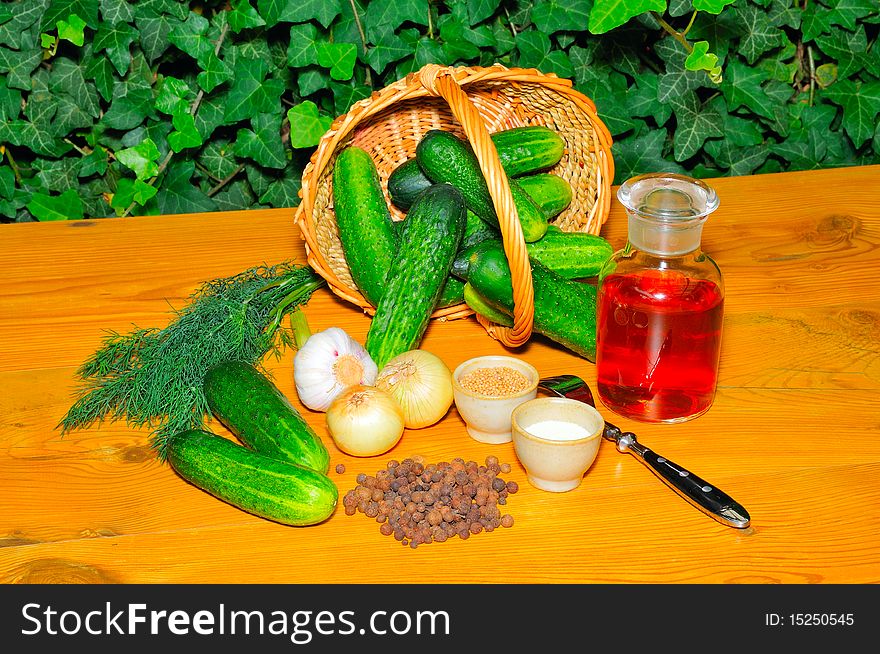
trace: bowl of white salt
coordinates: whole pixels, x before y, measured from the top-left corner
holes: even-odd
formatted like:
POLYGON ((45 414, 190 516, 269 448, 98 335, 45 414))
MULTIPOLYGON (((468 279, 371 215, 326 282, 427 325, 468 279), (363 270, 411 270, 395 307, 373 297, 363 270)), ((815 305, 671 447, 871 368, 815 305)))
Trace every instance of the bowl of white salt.
POLYGON ((566 492, 577 488, 597 457, 604 427, 604 419, 596 409, 588 404, 576 400, 559 397, 540 397, 520 404, 512 413, 512 438, 516 455, 525 468, 529 483, 542 490, 553 492, 566 492))

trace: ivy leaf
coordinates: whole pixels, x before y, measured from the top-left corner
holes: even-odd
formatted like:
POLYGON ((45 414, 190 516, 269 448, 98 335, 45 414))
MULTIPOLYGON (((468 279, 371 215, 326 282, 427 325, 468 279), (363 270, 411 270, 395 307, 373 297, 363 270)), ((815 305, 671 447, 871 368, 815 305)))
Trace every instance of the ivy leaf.
POLYGON ((123 215, 128 208, 133 203, 143 206, 153 197, 157 194, 158 190, 155 186, 149 184, 139 179, 121 178, 117 184, 117 188, 109 205, 116 210, 117 215, 123 215))
POLYGON ((210 52, 214 50, 214 45, 207 36, 210 25, 207 19, 190 11, 185 22, 175 25, 168 34, 168 40, 195 60, 200 61, 210 52))
POLYGON ((736 6, 735 11, 738 18, 745 31, 739 43, 739 51, 745 57, 749 64, 753 64, 762 54, 781 45, 781 32, 770 23, 767 13, 750 4, 741 3, 736 6))
POLYGON ((856 21, 878 11, 876 0, 838 0, 832 4, 828 18, 831 25, 840 25, 848 30, 852 31, 856 29, 856 21))
MULTIPOLYGON (((326 29, 341 12, 341 0, 289 0, 284 3, 278 20, 297 23, 315 19, 326 29)), ((265 15, 267 24, 274 24, 265 15)))
POLYGON ((334 43, 322 42, 317 45, 317 63, 323 67, 330 69, 330 75, 332 79, 344 81, 352 78, 357 57, 357 48, 354 44, 348 43, 334 43))
POLYGON ((531 19, 539 31, 549 34, 561 31, 580 31, 590 21, 591 5, 590 0, 546 0, 542 2, 535 3, 531 13, 531 19))
POLYGON ((872 137, 877 125, 876 118, 880 110, 880 82, 872 82, 866 83, 844 80, 836 83, 824 91, 822 95, 843 108, 843 126, 856 148, 861 147, 866 141, 872 137))
POLYGON ((337 115, 342 115, 348 112, 351 107, 354 103, 371 95, 372 89, 370 86, 352 83, 347 84, 331 83, 331 87, 334 97, 334 110, 337 115))
POLYGON ((93 41, 93 46, 96 53, 105 50, 109 59, 120 75, 125 75, 131 62, 130 44, 138 37, 138 33, 133 27, 126 23, 111 24, 103 21, 99 27, 93 41))
POLYGON ((659 127, 664 125, 671 115, 672 111, 669 103, 662 103, 658 101, 658 75, 646 74, 636 78, 634 86, 629 89, 625 96, 627 112, 629 116, 644 117, 653 117, 659 127))
POLYGON ((217 128, 221 126, 224 122, 225 92, 204 97, 194 118, 196 126, 203 139, 207 141, 212 135, 217 128))
POLYGON ((68 20, 61 20, 57 21, 58 38, 66 40, 78 46, 82 46, 84 42, 84 30, 86 23, 78 15, 70 15, 68 20))
POLYGON ((197 76, 197 82, 200 88, 209 93, 218 86, 228 81, 232 78, 233 72, 232 67, 214 53, 214 51, 210 51, 201 61, 201 65, 203 69, 197 76))
POLYGON ((768 150, 764 147, 756 147, 738 148, 732 152, 732 160, 728 172, 730 175, 737 176, 753 174, 767 159, 769 154, 768 150))
MULTIPOLYGON (((99 0, 51 0, 43 13, 40 25, 40 30, 45 32, 50 30, 56 26, 59 20, 69 20, 70 16, 76 15, 90 27, 96 30, 99 26, 99 0)), ((41 2, 39 8, 45 7, 45 2, 41 2)))
POLYGON ((404 41, 389 28, 382 28, 381 37, 371 46, 367 52, 366 59, 371 68, 380 74, 387 68, 388 64, 401 59, 412 53, 406 45, 404 41))
POLYGON ((140 34, 140 46, 145 56, 152 62, 159 58, 167 49, 172 42, 170 33, 184 24, 180 20, 169 15, 157 13, 143 6, 142 1, 135 10, 135 23, 140 34))
POLYGON ((707 103, 720 117, 720 124, 725 140, 735 146, 741 147, 759 145, 764 141, 763 135, 756 121, 744 119, 728 112, 726 101, 723 96, 718 96, 707 103))
POLYGON ((428 0, 370 0, 364 18, 367 29, 367 34, 369 41, 376 44, 380 42, 383 36, 389 29, 393 31, 406 21, 410 21, 417 24, 426 25, 428 20, 429 7, 428 0))
POLYGON ((241 57, 236 59, 234 67, 233 81, 228 93, 224 114, 225 123, 233 123, 259 113, 271 113, 277 110, 277 106, 281 95, 284 90, 284 84, 281 80, 273 78, 266 79, 269 66, 269 62, 263 59, 251 60, 241 57))
POLYGON ((108 164, 108 155, 106 150, 102 146, 97 146, 87 155, 82 158, 78 172, 78 177, 88 177, 94 174, 102 175, 106 172, 108 164))
POLYGON ((114 24, 122 22, 131 23, 134 19, 134 11, 131 5, 125 0, 100 0, 100 10, 102 18, 107 22, 114 24))
POLYGON ((172 118, 172 125, 176 131, 171 132, 167 138, 169 146, 176 153, 188 148, 197 147, 203 145, 203 138, 196 128, 194 116, 187 111, 186 112, 174 114, 172 118))
POLYGON ((468 16, 470 20, 470 24, 475 25, 492 16, 500 4, 501 0, 467 0, 467 6, 468 16))
POLYGON ((694 71, 704 70, 709 72, 712 79, 715 83, 720 83, 721 79, 721 69, 718 65, 718 56, 709 52, 709 45, 707 41, 698 41, 693 44, 693 50, 687 57, 685 61, 685 66, 687 70, 694 71))
POLYGON ((516 45, 519 56, 519 65, 526 68, 534 68, 544 72, 553 72, 561 77, 570 78, 574 76, 574 69, 565 52, 558 50, 551 51, 551 42, 547 35, 538 31, 530 31, 518 34, 516 38, 516 45))
POLYGON ((446 57, 450 61, 468 60, 478 57, 480 53, 479 48, 470 36, 464 23, 452 17, 448 17, 443 22, 440 28, 440 36, 443 43, 442 47, 446 57))
POLYGON ((109 60, 103 55, 97 55, 91 57, 86 65, 84 73, 87 79, 93 80, 96 88, 104 100, 110 102, 113 97, 113 88, 116 78, 113 71, 113 67, 109 60))
POLYGON ((702 107, 696 94, 692 91, 684 95, 669 101, 676 116, 677 125, 673 140, 675 160, 682 161, 689 158, 699 151, 707 138, 724 135, 720 127, 721 119, 719 115, 714 109, 702 107))
POLYGON ((722 91, 728 102, 728 106, 733 110, 743 106, 747 107, 759 115, 769 119, 773 119, 775 104, 760 85, 766 80, 761 70, 747 66, 736 60, 732 60, 727 64, 725 79, 722 85, 722 91))
POLYGON ((152 139, 146 139, 137 145, 115 152, 116 160, 133 171, 138 179, 144 180, 154 176, 158 173, 158 166, 157 162, 161 154, 152 139))
POLYGON ((15 176, 10 166, 0 166, 0 198, 7 199, 12 198, 15 188, 15 176))
POLYGON ((155 199, 160 213, 169 215, 174 214, 216 211, 216 206, 212 199, 191 182, 194 170, 194 162, 190 160, 173 161, 167 170, 155 199))
POLYGON ((259 198, 259 202, 277 208, 294 208, 298 206, 300 202, 298 194, 301 187, 301 178, 290 175, 271 182, 259 198))
POLYGON ((803 11, 793 0, 775 0, 771 6, 768 17, 771 24, 777 27, 786 26, 796 30, 800 28, 803 11))
POLYGON ((59 195, 53 196, 39 192, 34 192, 26 206, 33 216, 41 221, 74 220, 83 218, 83 205, 76 191, 71 188, 59 195))
POLYGON ((189 113, 191 105, 195 98, 195 94, 185 82, 172 76, 166 76, 162 81, 155 103, 156 109, 166 114, 175 115, 182 113, 189 113))
POLYGON ((256 115, 251 121, 252 129, 239 129, 236 136, 234 151, 236 155, 249 158, 261 165, 270 168, 284 168, 287 162, 281 140, 281 118, 276 114, 262 113, 256 115))
POLYGON ((9 88, 15 88, 27 91, 31 91, 31 74, 40 64, 42 60, 42 50, 38 45, 19 51, 11 50, 0 46, 0 73, 6 73, 6 83, 9 88))
POLYGON ((289 0, 257 0, 257 8, 258 12, 265 21, 267 26, 271 27, 277 24, 289 0))
POLYGON ((262 26, 267 23, 253 7, 248 0, 233 0, 231 4, 232 8, 228 13, 227 17, 230 29, 237 34, 246 29, 262 26))
POLYGON ((332 122, 332 117, 319 115, 318 107, 311 101, 305 101, 290 108, 287 113, 290 124, 290 143, 293 148, 306 148, 316 146, 324 134, 329 128, 332 122))
POLYGON ((297 24, 291 26, 290 33, 290 37, 287 50, 287 59, 288 65, 292 67, 301 68, 309 65, 318 64, 318 54, 316 42, 317 38, 317 27, 310 22, 309 23, 297 24))
POLYGON ((95 89, 87 83, 82 67, 67 57, 58 57, 54 61, 49 80, 49 88, 55 95, 67 95, 80 108, 94 119, 100 115, 100 106, 95 89))
POLYGON ((666 8, 666 0, 595 0, 593 7, 589 15, 588 30, 594 34, 602 34, 625 23, 637 15, 650 11, 665 12, 666 8))
POLYGON ((807 5, 802 14, 801 27, 802 36, 804 41, 808 41, 813 40, 818 35, 831 31, 830 11, 816 2, 812 2, 807 5))
POLYGON ((330 81, 328 72, 318 66, 311 66, 307 68, 300 70, 297 79, 297 83, 300 96, 306 97, 327 87, 330 81))
POLYGON ((713 14, 719 14, 725 6, 731 4, 736 0, 693 0, 693 6, 694 10, 707 12, 713 14))
POLYGON ((231 211, 248 209, 253 207, 256 202, 256 199, 247 181, 243 180, 237 180, 229 184, 221 191, 216 194, 212 198, 216 204, 218 211, 231 211))
MULTIPOLYGON (((15 10, 12 14, 12 18, 0 25, 0 43, 14 49, 21 49, 21 41, 23 34, 40 20, 46 8, 46 0, 24 0, 15 4, 15 10)), ((54 24, 50 22, 46 24, 46 29, 51 29, 54 24)))
POLYGON ((204 168, 210 172, 213 178, 219 181, 225 178, 231 174, 238 164, 233 152, 233 145, 228 139, 222 138, 217 138, 209 141, 198 155, 198 161, 204 168))
POLYGON ((22 95, 20 91, 8 87, 5 78, 0 75, 0 122, 17 118, 21 110, 21 103, 22 95))
POLYGON ((838 63, 838 78, 843 79, 850 77, 868 65, 867 44, 867 39, 864 27, 860 26, 854 33, 847 33, 839 30, 830 36, 820 36, 815 40, 822 52, 838 63))
POLYGON ((612 151, 615 164, 615 183, 618 184, 631 177, 641 174, 655 172, 677 172, 682 173, 686 171, 678 164, 663 157, 663 150, 667 136, 666 130, 661 128, 621 141, 615 142, 612 146, 612 151))

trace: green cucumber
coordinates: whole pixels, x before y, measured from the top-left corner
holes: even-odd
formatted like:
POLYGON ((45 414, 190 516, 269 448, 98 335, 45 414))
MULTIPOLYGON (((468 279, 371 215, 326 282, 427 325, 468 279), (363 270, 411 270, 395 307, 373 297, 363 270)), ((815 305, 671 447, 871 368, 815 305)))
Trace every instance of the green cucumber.
MULTIPOLYGON (((596 288, 589 284, 566 279, 537 262, 531 261, 534 301, 533 331, 544 335, 590 361, 595 361, 596 331, 596 288)), ((509 266, 500 242, 482 242, 471 254, 468 269, 468 284, 493 307, 511 316, 514 306, 511 274, 509 266)))
POLYGON ((325 520, 333 513, 338 501, 338 488, 329 477, 315 470, 279 460, 244 447, 220 436, 201 430, 192 430, 177 434, 168 441, 167 459, 174 470, 183 478, 202 490, 246 512, 287 525, 302 526, 316 524, 325 520))
MULTIPOLYGON (((552 129, 542 126, 529 126, 509 129, 494 133, 491 137, 505 172, 512 177, 526 174, 551 167, 561 160, 564 149, 564 143, 561 137, 552 129)), ((406 212, 419 193, 433 183, 423 172, 414 157, 395 167, 388 179, 388 189, 391 200, 396 206, 406 212)), ((570 187, 568 193, 570 198, 571 192, 570 187)))
POLYGON ((433 184, 423 173, 416 159, 412 158, 399 165, 393 170, 388 179, 388 190, 392 203, 403 211, 409 210, 417 195, 433 184))
POLYGON ((464 284, 463 295, 465 301, 469 308, 473 310, 478 314, 494 322, 507 327, 512 327, 513 321, 511 317, 495 308, 478 293, 469 282, 464 284))
POLYGON ((560 176, 550 173, 539 173, 521 178, 517 180, 520 185, 544 212, 545 216, 549 220, 555 217, 570 206, 573 196, 573 192, 570 184, 560 176))
POLYGON ((208 405, 215 417, 223 423, 244 445, 264 455, 326 473, 329 467, 330 456, 323 442, 282 392, 264 375, 253 366, 244 362, 230 361, 221 363, 208 370, 205 377, 203 388, 208 405))
POLYGON ((543 238, 536 242, 527 244, 527 250, 530 258, 540 263, 566 279, 579 279, 595 277, 607 259, 612 255, 614 250, 607 240, 597 235, 578 232, 566 232, 555 226, 551 225, 543 238))
POLYGON ((370 155, 360 147, 348 146, 337 155, 333 172, 333 199, 339 236, 345 258, 355 284, 364 297, 372 306, 376 306, 384 290, 385 275, 396 255, 397 248, 395 232, 389 210, 381 188, 377 169, 370 155))
POLYGON ((525 126, 500 131, 492 134, 491 138, 496 148, 505 171, 510 176, 517 176, 549 168, 557 164, 564 153, 565 143, 557 132, 545 126, 525 126))
MULTIPOLYGON (((603 265, 613 252, 611 245, 602 237, 590 234, 574 232, 565 232, 552 224, 543 238, 533 243, 527 243, 526 248, 531 261, 539 263, 566 279, 584 279, 596 276, 603 265)), ((465 281, 469 280, 468 269, 474 253, 482 247, 502 247, 502 242, 499 236, 481 241, 459 251, 450 270, 451 274, 465 281)))
POLYGON ((465 203, 460 192, 448 184, 437 184, 423 191, 410 209, 402 229, 399 250, 387 277, 385 289, 368 330, 365 347, 380 370, 394 356, 418 347, 432 313, 436 306, 465 229, 466 217, 465 203))
MULTIPOLYGON (((416 147, 416 157, 424 174, 434 182, 451 184, 460 191, 468 208, 493 227, 498 227, 498 218, 486 183, 475 155, 469 145, 451 133, 441 130, 428 130, 416 147)), ((513 178, 509 178, 509 186, 517 212, 525 241, 532 242, 542 237, 547 230, 547 220, 542 210, 528 195, 513 178)))

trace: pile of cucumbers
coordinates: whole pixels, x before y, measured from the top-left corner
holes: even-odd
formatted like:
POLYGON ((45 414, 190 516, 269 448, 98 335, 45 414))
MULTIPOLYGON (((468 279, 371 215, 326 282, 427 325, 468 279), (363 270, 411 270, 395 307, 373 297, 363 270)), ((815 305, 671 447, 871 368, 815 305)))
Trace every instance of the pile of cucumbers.
POLYGON ((320 523, 332 514, 338 502, 338 487, 327 475, 330 460, 329 453, 322 441, 281 391, 264 375, 249 363, 228 360, 208 370, 204 382, 204 394, 212 413, 236 436, 240 443, 204 430, 189 430, 176 435, 169 440, 166 459, 180 476, 202 490, 244 511, 285 525, 304 526, 320 523))
MULTIPOLYGON (((338 154, 333 173, 333 195, 339 239, 353 280, 365 299, 376 309, 364 346, 380 368, 394 356, 418 346, 433 310, 465 301, 471 309, 497 322, 510 325, 513 308, 511 273, 504 253, 497 214, 476 157, 469 144, 450 132, 430 129, 417 144, 415 157, 399 165, 387 179, 390 202, 407 213, 404 221, 394 221, 384 197, 375 163, 365 150, 350 145, 338 154)), ((574 191, 564 178, 548 172, 564 156, 565 142, 555 131, 540 125, 503 130, 490 135, 509 183, 529 255, 534 285, 534 330, 592 361, 595 355, 596 287, 578 280, 594 277, 614 250, 604 238, 590 234, 564 232, 548 222, 570 206, 574 191)))

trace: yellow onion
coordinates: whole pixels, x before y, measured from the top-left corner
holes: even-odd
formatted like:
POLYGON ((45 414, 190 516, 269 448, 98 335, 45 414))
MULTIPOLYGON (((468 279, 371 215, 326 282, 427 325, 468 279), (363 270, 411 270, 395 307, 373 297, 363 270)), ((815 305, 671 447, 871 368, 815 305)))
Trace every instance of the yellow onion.
POLYGON ((339 449, 352 456, 366 457, 379 455, 391 449, 400 439, 404 431, 404 417, 402 409, 390 394, 374 386, 354 385, 343 391, 331 404, 326 414, 328 431, 339 449))
POLYGON ((394 357, 383 368, 376 379, 375 385, 393 396, 402 409, 406 428, 414 429, 426 427, 435 424, 447 413, 453 402, 453 388, 451 371, 439 357, 423 349, 414 349, 394 357))

